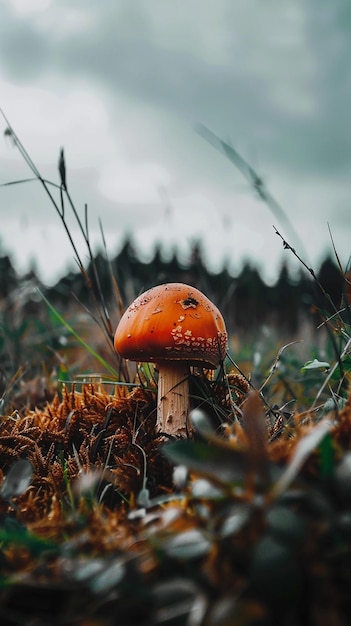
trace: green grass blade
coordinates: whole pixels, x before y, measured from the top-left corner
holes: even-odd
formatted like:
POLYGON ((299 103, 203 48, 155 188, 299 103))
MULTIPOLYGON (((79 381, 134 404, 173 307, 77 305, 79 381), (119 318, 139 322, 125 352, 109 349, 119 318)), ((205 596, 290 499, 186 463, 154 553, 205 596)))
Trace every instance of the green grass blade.
POLYGON ((67 330, 71 334, 75 337, 82 347, 84 347, 89 353, 92 356, 115 378, 118 379, 117 371, 90 346, 74 329, 60 314, 55 308, 49 301, 39 288, 37 288, 40 295, 54 316, 67 330))

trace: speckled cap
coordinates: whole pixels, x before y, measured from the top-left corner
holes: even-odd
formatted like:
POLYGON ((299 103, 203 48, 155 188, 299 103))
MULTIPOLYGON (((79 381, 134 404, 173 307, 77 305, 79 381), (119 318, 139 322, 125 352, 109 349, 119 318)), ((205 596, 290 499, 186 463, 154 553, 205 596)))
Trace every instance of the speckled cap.
POLYGON ((196 364, 215 369, 225 357, 227 346, 227 334, 223 318, 219 310, 205 295, 195 288, 181 283, 167 283, 153 288, 140 295, 128 308, 120 320, 115 334, 114 343, 116 351, 124 358, 136 361, 153 362, 160 363, 164 361, 185 360, 192 364, 196 364))

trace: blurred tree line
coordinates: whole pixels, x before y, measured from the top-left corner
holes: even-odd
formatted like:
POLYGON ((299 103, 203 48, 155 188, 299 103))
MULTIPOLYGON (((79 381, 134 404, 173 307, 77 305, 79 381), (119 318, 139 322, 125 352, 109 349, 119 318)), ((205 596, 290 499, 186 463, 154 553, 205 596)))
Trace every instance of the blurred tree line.
MULTIPOLYGON (((257 268, 249 263, 245 264, 237 275, 233 276, 225 265, 216 273, 208 269, 200 244, 194 244, 186 261, 181 260, 175 251, 166 260, 160 247, 156 247, 150 260, 141 259, 131 241, 127 240, 113 260, 107 260, 104 254, 97 253, 92 263, 85 269, 86 277, 79 270, 68 273, 53 286, 42 285, 34 270, 19 277, 9 256, 0 256, 0 416, 6 403, 12 402, 11 407, 37 406, 52 397, 57 379, 57 370, 69 371, 71 377, 76 372, 99 370, 100 366, 71 334, 59 318, 66 320, 107 362, 111 362, 111 346, 96 324, 96 311, 94 297, 101 303, 101 293, 110 315, 112 327, 117 324, 121 311, 129 305, 137 295, 151 287, 164 282, 183 282, 199 288, 218 306, 224 316, 232 350, 238 350, 242 346, 252 346, 270 331, 284 343, 297 339, 306 338, 308 345, 317 345, 320 337, 317 329, 323 317, 333 313, 332 306, 310 274, 302 268, 300 274, 292 276, 287 266, 283 264, 274 284, 266 284, 257 268), (113 280, 119 290, 121 306, 116 302, 113 280), (41 290, 54 308, 48 307, 36 287, 41 290), (87 286, 87 276, 92 285, 87 286)), ((335 305, 339 309, 345 284, 338 267, 331 258, 326 258, 315 274, 335 305)))
MULTIPOLYGON (((86 269, 93 288, 89 289, 80 271, 70 272, 51 287, 42 286, 33 272, 25 277, 18 277, 8 256, 0 256, 0 298, 3 309, 5 300, 11 299, 11 293, 15 293, 19 286, 33 282, 39 285, 53 305, 64 311, 68 304, 76 299, 85 305, 91 305, 91 289, 101 290, 107 303, 116 308, 111 272, 115 279, 125 308, 140 293, 157 284, 168 282, 182 282, 195 286, 206 294, 220 309, 225 319, 229 332, 240 332, 250 333, 263 325, 271 326, 283 334, 295 335, 304 319, 312 319, 317 325, 321 319, 320 311, 331 313, 330 306, 314 279, 302 267, 298 276, 292 277, 287 266, 283 263, 275 283, 271 285, 265 283, 256 267, 247 262, 235 277, 224 267, 216 273, 209 271, 199 242, 194 243, 186 262, 180 261, 176 251, 166 261, 157 245, 150 261, 144 261, 140 259, 131 241, 127 239, 114 259, 107 261, 103 253, 97 253, 94 259, 95 268, 99 277, 99 286, 96 285, 95 274, 91 263, 86 269)), ((343 278, 338 267, 331 257, 327 257, 315 274, 337 308, 342 302, 343 278)), ((40 302, 28 289, 28 308, 31 312, 40 302)))
MULTIPOLYGON (((333 314, 332 306, 310 274, 301 268, 300 275, 292 277, 286 265, 281 266, 275 284, 266 285, 257 268, 247 262, 235 277, 229 273, 225 266, 217 273, 211 272, 208 268, 199 243, 194 244, 186 261, 180 260, 176 251, 165 260, 160 247, 156 247, 150 261, 141 260, 130 240, 126 240, 116 257, 109 261, 99 252, 94 258, 94 268, 92 264, 84 269, 91 282, 90 289, 80 270, 68 273, 53 286, 44 286, 33 271, 19 277, 9 256, 0 256, 0 398, 1 400, 2 378, 8 379, 23 368, 29 376, 41 371, 43 362, 50 368, 50 362, 56 363, 57 355, 77 348, 74 339, 50 311, 36 289, 37 285, 55 308, 89 341, 95 341, 91 324, 93 316, 85 314, 88 309, 94 316, 94 289, 99 302, 99 289, 111 315, 112 323, 117 323, 121 311, 116 301, 112 277, 116 281, 123 310, 142 292, 158 284, 166 282, 183 282, 194 286, 201 290, 216 304, 223 314, 230 336, 250 343, 257 337, 264 326, 278 333, 282 340, 291 340, 305 332, 307 322, 311 340, 316 340, 318 325, 325 315, 333 314), (99 285, 95 284, 97 274, 99 285)), ((344 281, 337 264, 329 257, 324 260, 316 274, 317 278, 337 309, 341 303, 344 281)), ((77 369, 82 368, 81 356, 77 356, 77 369)), ((99 351, 103 352, 103 347, 99 345, 99 351)), ((70 362, 74 361, 72 352, 70 362)))
MULTIPOLYGON (((146 262, 140 259, 131 241, 127 239, 115 258, 108 262, 102 253, 98 253, 94 260, 101 288, 107 303, 114 301, 111 273, 115 277, 124 307, 128 306, 138 294, 158 284, 169 282, 183 282, 196 287, 205 293, 220 309, 225 319, 229 332, 243 331, 249 333, 255 328, 265 325, 271 326, 285 334, 294 335, 305 318, 312 318, 317 325, 321 319, 320 311, 330 311, 330 304, 323 295, 315 280, 302 267, 298 277, 292 277, 287 266, 282 264, 276 282, 270 286, 265 283, 256 267, 247 262, 238 274, 234 277, 225 266, 216 274, 208 270, 199 241, 194 243, 186 262, 181 262, 175 250, 168 260, 163 257, 161 247, 156 245, 152 259, 146 262)), ((81 273, 69 273, 46 292, 48 297, 53 304, 66 303, 73 293, 84 304, 88 302, 89 293, 81 273)), ((331 257, 327 257, 316 272, 317 278, 337 308, 341 305, 343 278, 338 267, 331 257)), ((97 288, 91 264, 87 269, 93 288, 97 288)))

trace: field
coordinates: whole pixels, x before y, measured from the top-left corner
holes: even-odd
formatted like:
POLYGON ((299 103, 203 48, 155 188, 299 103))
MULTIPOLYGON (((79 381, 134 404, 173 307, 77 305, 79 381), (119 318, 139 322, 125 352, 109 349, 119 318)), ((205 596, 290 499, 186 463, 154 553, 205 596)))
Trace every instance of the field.
MULTIPOLYGON (((349 278, 335 253, 335 263, 328 259, 316 273, 301 260, 301 278, 292 280, 284 267, 275 286, 267 288, 253 268, 245 267, 238 278, 224 272, 214 277, 208 271, 197 244, 186 267, 181 267, 176 257, 167 265, 157 251, 149 265, 139 261, 129 241, 112 262, 103 253, 94 257, 87 232, 66 186, 64 154, 60 157, 59 204, 52 199, 52 185, 33 170, 66 229, 64 206, 72 209, 86 241, 89 265, 85 267, 71 240, 80 271, 48 290, 32 276, 17 277, 8 256, 1 259, 1 397, 0 450, 1 491, 0 614, 3 625, 112 626, 116 624, 212 626, 328 625, 345 626, 349 623, 351 570, 351 399, 348 395, 350 366, 351 320, 349 278), (185 282, 203 291, 222 312, 228 329, 228 347, 215 370, 190 363, 186 381, 189 386, 189 437, 158 429, 160 363, 125 360, 114 351, 114 331, 124 310, 139 293, 162 282, 185 282)), ((18 138, 9 125, 7 133, 25 156, 18 138)), ((257 188, 263 200, 272 201, 261 183, 257 188)), ((288 254, 297 254, 283 239, 288 254)), ((196 306, 189 297, 185 307, 196 306)))

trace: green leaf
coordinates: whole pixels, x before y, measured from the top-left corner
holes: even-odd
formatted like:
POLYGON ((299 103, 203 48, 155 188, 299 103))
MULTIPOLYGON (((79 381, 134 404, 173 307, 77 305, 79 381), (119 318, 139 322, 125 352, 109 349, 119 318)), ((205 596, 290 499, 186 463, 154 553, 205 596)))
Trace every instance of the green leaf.
POLYGON ((27 531, 27 529, 18 527, 13 529, 10 528, 0 527, 0 541, 3 547, 5 546, 14 545, 18 546, 21 545, 30 551, 33 555, 37 556, 46 551, 51 550, 58 547, 53 542, 41 538, 27 531))
POLYGON ((351 372, 351 355, 347 354, 346 354, 342 360, 342 372, 340 366, 340 365, 336 367, 331 376, 330 377, 331 380, 338 381, 340 380, 342 376, 346 374, 351 372))
POLYGON ((301 372, 307 371, 310 370, 319 370, 324 372, 330 369, 330 365, 329 363, 324 361, 320 361, 316 359, 315 359, 311 361, 307 361, 303 367, 301 368, 301 372))
POLYGON ((84 348, 101 364, 106 368, 113 377, 117 379, 118 375, 115 369, 110 365, 86 342, 79 335, 73 328, 60 314, 49 301, 42 292, 38 289, 39 294, 60 323, 67 329, 69 333, 73 335, 84 348))
POLYGON ((70 382, 71 378, 71 376, 65 364, 61 362, 59 366, 57 377, 59 383, 63 383, 70 382))

